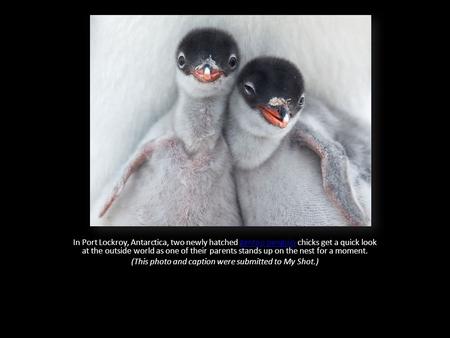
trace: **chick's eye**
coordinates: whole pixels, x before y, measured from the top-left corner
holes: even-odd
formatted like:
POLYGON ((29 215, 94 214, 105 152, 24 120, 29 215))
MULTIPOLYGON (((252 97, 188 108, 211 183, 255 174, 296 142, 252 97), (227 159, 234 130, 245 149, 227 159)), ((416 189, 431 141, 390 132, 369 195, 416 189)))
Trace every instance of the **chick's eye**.
POLYGON ((251 96, 255 95, 255 90, 253 84, 252 84, 248 82, 246 83, 245 83, 243 87, 244 89, 245 94, 249 96, 251 96))
POLYGON ((234 69, 237 65, 237 59, 235 55, 231 55, 229 59, 229 64, 230 68, 234 69))
POLYGON ((184 67, 186 63, 185 56, 182 54, 181 53, 178 57, 178 64, 180 68, 183 68, 184 67))
POLYGON ((305 102, 305 98, 303 94, 299 100, 299 105, 302 106, 303 106, 305 102))

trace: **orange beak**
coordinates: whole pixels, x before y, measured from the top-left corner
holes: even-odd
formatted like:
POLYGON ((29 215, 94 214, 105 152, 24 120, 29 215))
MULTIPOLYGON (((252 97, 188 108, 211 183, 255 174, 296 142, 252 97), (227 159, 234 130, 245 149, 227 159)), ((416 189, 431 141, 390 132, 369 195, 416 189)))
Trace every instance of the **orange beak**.
POLYGON ((218 79, 223 75, 223 71, 221 71, 217 69, 211 69, 207 67, 202 67, 204 68, 197 69, 192 72, 193 76, 199 81, 203 83, 207 83, 216 81, 218 79))
POLYGON ((257 107, 260 111, 265 119, 271 124, 280 128, 285 128, 288 124, 289 120, 287 119, 282 119, 279 112, 276 110, 270 107, 262 105, 257 105, 257 107))

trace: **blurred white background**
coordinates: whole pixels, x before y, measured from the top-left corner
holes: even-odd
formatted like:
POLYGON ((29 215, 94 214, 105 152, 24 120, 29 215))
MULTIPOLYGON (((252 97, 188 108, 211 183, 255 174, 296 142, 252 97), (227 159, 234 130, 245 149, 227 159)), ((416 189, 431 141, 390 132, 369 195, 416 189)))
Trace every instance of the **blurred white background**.
POLYGON ((305 78, 307 91, 318 96, 333 106, 345 110, 370 124, 371 106, 371 16, 91 16, 90 27, 90 171, 91 206, 105 185, 127 159, 150 126, 164 113, 168 111, 177 96, 174 86, 175 62, 175 49, 182 37, 192 28, 208 26, 224 29, 234 36, 241 50, 241 67, 252 58, 263 55, 270 55, 283 57, 297 64, 305 78))

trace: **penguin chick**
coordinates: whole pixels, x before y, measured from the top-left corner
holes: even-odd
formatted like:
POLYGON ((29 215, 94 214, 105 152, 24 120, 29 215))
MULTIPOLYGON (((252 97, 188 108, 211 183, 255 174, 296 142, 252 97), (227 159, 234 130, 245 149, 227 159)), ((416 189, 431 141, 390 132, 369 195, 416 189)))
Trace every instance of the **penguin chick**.
POLYGON ((235 178, 237 182, 238 196, 245 225, 344 225, 327 223, 346 223, 352 225, 365 225, 368 221, 356 199, 349 173, 347 155, 342 145, 330 136, 322 122, 325 114, 305 103, 304 82, 302 75, 295 65, 286 60, 272 57, 260 57, 249 62, 244 68, 238 78, 237 85, 230 98, 230 120, 225 132, 236 167, 235 178), (332 206, 328 205, 331 201, 343 213, 336 216, 332 206), (310 215, 317 211, 317 220, 310 215), (320 172, 321 167, 321 177, 316 177, 316 172, 320 172), (322 185, 323 191, 315 190, 322 185), (314 157, 319 160, 320 164, 315 162, 314 157))
POLYGON ((209 28, 192 30, 180 42, 175 55, 174 65, 178 68, 176 79, 179 95, 172 109, 159 120, 149 131, 134 154, 125 166, 111 193, 106 198, 99 212, 100 221, 107 224, 150 225, 217 225, 234 226, 241 225, 234 183, 231 174, 231 156, 227 145, 222 135, 223 117, 227 99, 235 83, 239 61, 238 47, 232 36, 222 31, 209 28))

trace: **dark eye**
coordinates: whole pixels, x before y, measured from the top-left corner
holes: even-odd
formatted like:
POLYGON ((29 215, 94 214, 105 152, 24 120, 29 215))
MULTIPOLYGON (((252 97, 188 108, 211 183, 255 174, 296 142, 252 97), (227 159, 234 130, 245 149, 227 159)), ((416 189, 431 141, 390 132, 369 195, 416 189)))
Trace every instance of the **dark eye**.
POLYGON ((243 87, 246 95, 251 96, 255 95, 256 92, 254 87, 252 83, 248 82, 246 82, 243 87))
POLYGON ((229 64, 230 68, 234 69, 237 65, 237 59, 235 55, 231 55, 229 59, 229 64))
POLYGON ((299 106, 302 107, 303 106, 305 102, 305 98, 304 95, 302 95, 299 100, 299 106))
POLYGON ((180 54, 178 57, 178 64, 180 68, 183 68, 185 66, 186 62, 184 54, 180 54))

